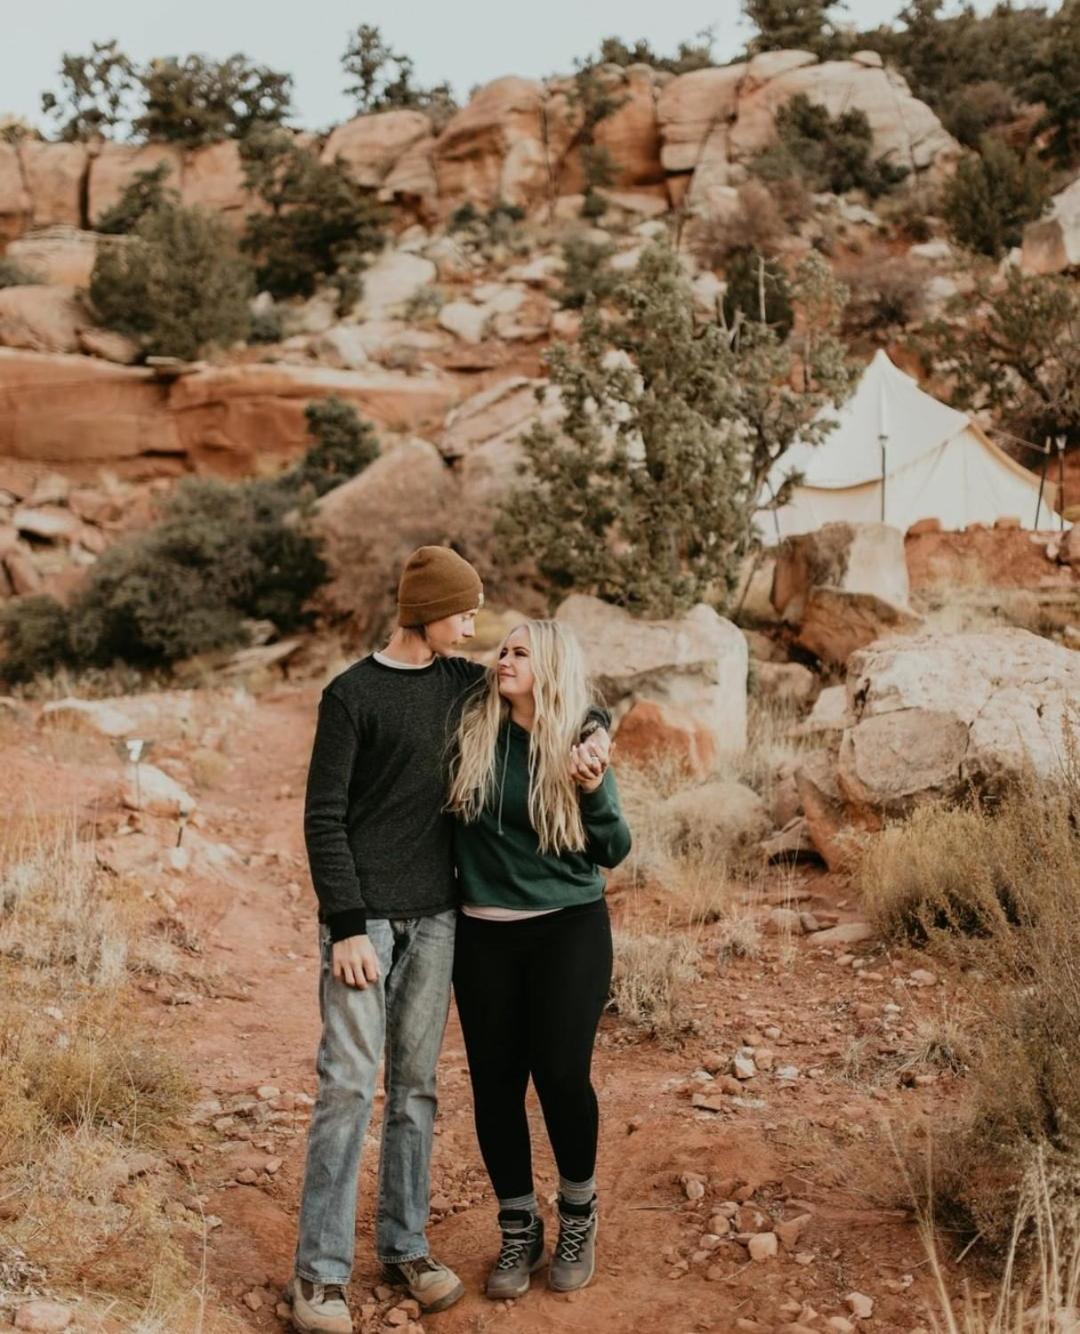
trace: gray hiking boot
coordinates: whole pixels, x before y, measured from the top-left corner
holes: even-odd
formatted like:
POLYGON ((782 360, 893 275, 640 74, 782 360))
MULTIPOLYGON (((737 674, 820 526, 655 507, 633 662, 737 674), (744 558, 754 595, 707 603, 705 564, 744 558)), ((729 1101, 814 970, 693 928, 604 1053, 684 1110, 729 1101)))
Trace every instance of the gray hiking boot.
POLYGON ((464 1295, 464 1286, 453 1271, 429 1255, 415 1260, 385 1265, 386 1278, 390 1283, 405 1287, 425 1314, 435 1313, 446 1309, 464 1295))
POLYGON ((502 1239, 499 1255, 489 1275, 485 1289, 487 1297, 493 1300, 513 1300, 525 1295, 530 1286, 530 1277, 544 1262, 544 1232, 543 1221, 539 1216, 522 1213, 506 1213, 499 1216, 502 1239))
POLYGON ((549 1266, 548 1282, 550 1289, 561 1292, 569 1292, 582 1288, 590 1282, 595 1272, 595 1246, 598 1227, 597 1205, 595 1198, 590 1205, 582 1206, 569 1205, 559 1200, 559 1237, 549 1266))
POLYGON ((292 1327, 301 1334, 353 1334, 353 1324, 346 1301, 344 1286, 315 1283, 295 1277, 288 1284, 287 1295, 292 1307, 292 1327))

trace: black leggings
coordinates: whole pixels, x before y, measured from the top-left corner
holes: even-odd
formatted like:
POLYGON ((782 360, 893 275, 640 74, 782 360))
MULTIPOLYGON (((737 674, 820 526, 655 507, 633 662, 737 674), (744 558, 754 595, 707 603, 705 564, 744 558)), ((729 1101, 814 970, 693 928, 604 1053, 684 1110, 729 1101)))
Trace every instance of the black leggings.
POLYGON ((535 918, 504 922, 459 916, 454 969, 455 994, 470 1067, 477 1134, 483 1158, 499 1200, 519 1197, 532 1193, 531 1146, 524 1100, 530 1075, 536 1088, 559 1172, 567 1181, 586 1182, 594 1175, 598 1134, 598 1103, 589 1076, 597 1026, 608 996, 612 965, 612 938, 606 902, 602 899, 535 918))

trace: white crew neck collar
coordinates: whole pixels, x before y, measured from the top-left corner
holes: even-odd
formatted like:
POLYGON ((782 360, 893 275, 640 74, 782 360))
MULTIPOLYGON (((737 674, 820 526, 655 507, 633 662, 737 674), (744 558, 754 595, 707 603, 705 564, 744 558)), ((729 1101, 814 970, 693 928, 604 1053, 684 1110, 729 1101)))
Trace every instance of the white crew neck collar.
POLYGON ((374 651, 372 657, 380 664, 391 669, 405 671, 418 671, 427 669, 433 664, 434 658, 423 664, 405 663, 391 658, 381 651, 374 651))

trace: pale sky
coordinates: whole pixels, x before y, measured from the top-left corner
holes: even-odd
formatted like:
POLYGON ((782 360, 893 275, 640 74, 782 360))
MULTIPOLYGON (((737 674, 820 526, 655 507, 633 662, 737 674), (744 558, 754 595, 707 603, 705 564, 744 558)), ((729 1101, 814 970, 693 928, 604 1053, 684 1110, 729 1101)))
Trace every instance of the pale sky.
MULTIPOLYGON (((448 79, 462 100, 473 85, 507 74, 539 77, 571 70, 573 58, 595 50, 602 36, 618 35, 629 41, 644 37, 663 55, 674 51, 678 42, 711 25, 717 32, 716 51, 721 58, 738 53, 747 35, 738 0, 565 0, 371 0, 358 4, 337 0, 257 0, 73 0, 0 0, 0 114, 12 112, 41 125, 40 94, 58 86, 56 75, 62 52, 88 52, 92 41, 115 38, 134 60, 196 52, 220 59, 239 50, 255 61, 293 74, 296 124, 319 130, 353 114, 341 90, 344 79, 339 62, 348 35, 363 21, 377 25, 390 45, 414 59, 417 81, 426 84, 448 79)), ((845 20, 864 28, 892 18, 904 0, 849 0, 845 20)))

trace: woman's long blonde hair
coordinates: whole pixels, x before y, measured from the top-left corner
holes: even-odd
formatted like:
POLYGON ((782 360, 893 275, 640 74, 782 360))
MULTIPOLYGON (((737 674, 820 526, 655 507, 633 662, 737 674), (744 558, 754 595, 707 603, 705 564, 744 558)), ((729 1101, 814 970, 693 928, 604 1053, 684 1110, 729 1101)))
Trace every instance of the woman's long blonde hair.
MULTIPOLYGON (((527 620, 515 629, 528 629, 534 684, 535 719, 529 740, 529 817, 545 854, 584 850, 586 841, 580 810, 579 789, 569 773, 570 750, 577 741, 592 699, 581 649, 572 631, 554 620, 527 620)), ((502 775, 497 772, 497 740, 511 710, 498 691, 497 660, 488 673, 487 688, 467 703, 458 729, 448 808, 469 823, 477 819, 487 803, 499 801, 502 775)))

